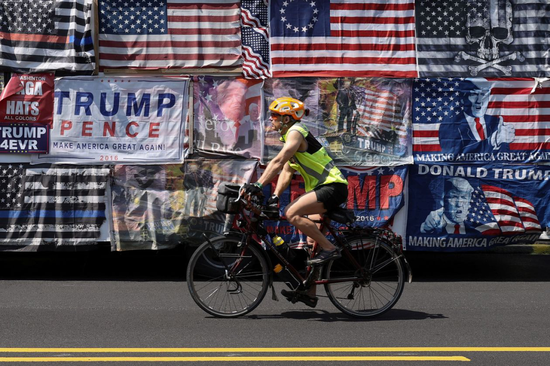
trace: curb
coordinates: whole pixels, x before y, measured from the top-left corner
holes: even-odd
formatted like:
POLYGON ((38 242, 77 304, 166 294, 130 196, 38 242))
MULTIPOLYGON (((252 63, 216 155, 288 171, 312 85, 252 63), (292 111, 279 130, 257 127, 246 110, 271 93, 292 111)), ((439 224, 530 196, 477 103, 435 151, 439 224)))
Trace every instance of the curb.
POLYGON ((489 252, 498 253, 503 253, 507 254, 514 253, 520 254, 541 255, 550 255, 550 241, 546 242, 537 242, 533 244, 520 244, 500 246, 492 248, 489 252))

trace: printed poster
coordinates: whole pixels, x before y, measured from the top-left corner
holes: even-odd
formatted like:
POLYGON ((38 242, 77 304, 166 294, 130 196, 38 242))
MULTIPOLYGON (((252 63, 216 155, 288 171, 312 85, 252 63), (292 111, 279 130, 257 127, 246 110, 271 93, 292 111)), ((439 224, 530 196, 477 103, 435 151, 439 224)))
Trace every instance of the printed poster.
POLYGON ((261 159, 263 145, 263 128, 260 118, 262 114, 262 81, 252 80, 241 78, 227 78, 204 76, 194 78, 194 148, 202 153, 218 155, 231 155, 240 157, 261 159))
MULTIPOLYGON (((310 131, 329 152, 339 166, 393 166, 413 163, 410 148, 411 134, 410 109, 411 81, 403 79, 355 78, 295 78, 291 79, 273 79, 266 81, 265 92, 267 106, 278 97, 288 96, 301 100, 310 111, 310 115, 302 119, 310 131)), ((266 114, 266 145, 264 153, 264 161, 268 161, 275 157, 283 146, 279 141, 280 133, 272 130, 266 114)))
POLYGON ((481 166, 472 164, 436 165, 420 164, 411 166, 409 185, 408 219, 406 237, 406 250, 443 251, 460 251, 485 250, 493 246, 518 243, 525 244, 534 243, 549 224, 550 210, 548 204, 550 197, 550 167, 541 165, 506 165, 490 164, 481 166))
POLYGON ((5 123, 20 123, 24 122, 33 123, 37 123, 50 126, 53 119, 54 85, 54 73, 41 73, 39 74, 13 74, 4 89, 0 95, 0 124, 5 123))
POLYGON ((550 82, 533 79, 486 79, 482 78, 460 79, 439 78, 414 80, 413 89, 413 154, 416 163, 470 163, 483 164, 495 162, 516 164, 525 163, 537 163, 550 161, 550 131, 547 127, 550 92, 550 82))
POLYGON ((222 234, 229 215, 216 211, 216 198, 219 185, 223 182, 242 184, 249 182, 254 173, 257 164, 256 160, 220 160, 200 159, 186 159, 185 164, 169 165, 115 165, 114 170, 114 182, 112 187, 114 236, 113 249, 118 251, 133 250, 153 250, 171 248, 181 244, 195 246, 205 242, 203 234, 212 237, 222 234))

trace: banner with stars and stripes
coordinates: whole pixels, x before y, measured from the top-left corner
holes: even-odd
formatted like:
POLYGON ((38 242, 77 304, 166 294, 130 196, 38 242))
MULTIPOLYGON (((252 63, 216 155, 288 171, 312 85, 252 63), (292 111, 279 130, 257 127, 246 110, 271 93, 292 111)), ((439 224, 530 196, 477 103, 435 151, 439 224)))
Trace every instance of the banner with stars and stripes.
POLYGON ((411 166, 409 178, 409 195, 406 237, 408 250, 446 251, 461 250, 485 250, 491 246, 519 243, 526 244, 535 242, 550 223, 550 208, 547 203, 550 198, 550 166, 538 165, 501 165, 497 164, 479 165, 435 165, 420 164, 411 166))
POLYGON ((243 74, 246 79, 265 79, 271 77, 269 54, 269 33, 268 10, 267 0, 242 0, 241 5, 241 29, 243 57, 243 74))
POLYGON ((271 66, 274 77, 310 76, 325 77, 417 77, 415 43, 414 0, 394 0, 390 2, 383 0, 271 0, 270 5, 270 28, 271 66))
POLYGON ((91 29, 92 0, 20 0, 16 1, 0 0, 0 71, 21 73, 55 71, 57 75, 66 75, 70 74, 89 75, 95 71, 95 54, 91 29))
POLYGON ((66 250, 89 249, 97 244, 102 226, 106 221, 106 211, 108 199, 106 193, 110 170, 101 166, 81 168, 73 166, 48 165, 0 164, 0 250, 21 250, 25 251, 48 250, 66 250))
POLYGON ((133 1, 121 0, 101 0, 99 4, 99 37, 100 69, 134 68, 139 69, 198 68, 212 67, 221 68, 233 68, 241 65, 240 0, 137 0, 133 1))
POLYGON ((550 72, 548 61, 548 42, 550 31, 548 20, 550 16, 550 3, 546 0, 449 0, 445 1, 417 0, 416 5, 417 54, 419 77, 546 77, 550 72))
POLYGON ((550 134, 548 113, 550 106, 550 82, 533 79, 492 79, 478 78, 457 79, 437 78, 437 79, 416 79, 413 84, 413 153, 415 161, 419 163, 455 162, 484 163, 493 162, 516 163, 534 163, 550 161, 550 134))

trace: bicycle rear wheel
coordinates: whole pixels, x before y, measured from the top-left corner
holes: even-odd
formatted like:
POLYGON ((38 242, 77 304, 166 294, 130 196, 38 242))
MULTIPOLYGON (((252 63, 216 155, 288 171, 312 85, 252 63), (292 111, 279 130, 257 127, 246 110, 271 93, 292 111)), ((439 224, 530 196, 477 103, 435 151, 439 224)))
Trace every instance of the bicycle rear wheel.
POLYGON ((325 284, 325 289, 330 300, 340 311, 351 316, 368 318, 380 315, 392 308, 401 296, 404 287, 406 272, 402 260, 383 239, 371 236, 349 238, 346 244, 350 254, 362 268, 358 268, 344 255, 340 258, 325 265, 324 269, 323 278, 334 282, 325 284))
POLYGON ((202 244, 194 253, 190 259, 187 270, 187 283, 190 294, 198 306, 206 312, 217 317, 235 317, 243 315, 255 309, 262 301, 267 291, 269 282, 269 270, 267 261, 260 247, 243 244, 237 237, 219 237, 202 244))

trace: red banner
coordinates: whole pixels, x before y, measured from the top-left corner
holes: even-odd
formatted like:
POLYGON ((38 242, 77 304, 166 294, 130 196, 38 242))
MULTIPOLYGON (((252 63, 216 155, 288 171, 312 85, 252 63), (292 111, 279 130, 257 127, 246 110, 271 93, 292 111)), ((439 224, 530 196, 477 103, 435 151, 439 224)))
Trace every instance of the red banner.
POLYGON ((39 74, 13 74, 9 81, 0 95, 0 123, 12 123, 25 122, 38 123, 50 126, 53 120, 54 96, 54 73, 41 73, 39 74))

